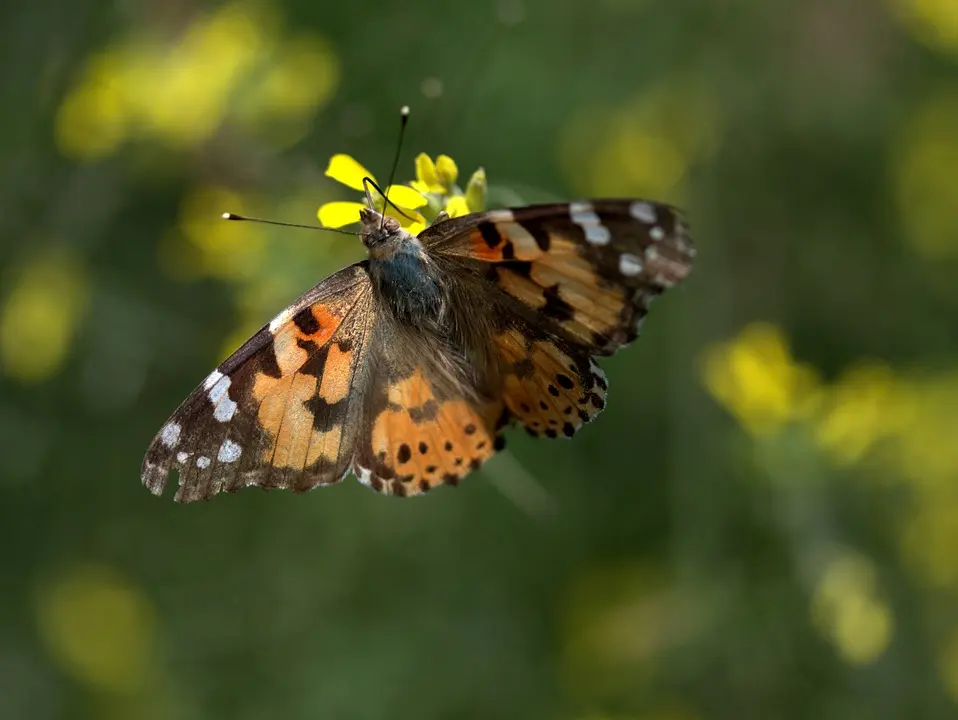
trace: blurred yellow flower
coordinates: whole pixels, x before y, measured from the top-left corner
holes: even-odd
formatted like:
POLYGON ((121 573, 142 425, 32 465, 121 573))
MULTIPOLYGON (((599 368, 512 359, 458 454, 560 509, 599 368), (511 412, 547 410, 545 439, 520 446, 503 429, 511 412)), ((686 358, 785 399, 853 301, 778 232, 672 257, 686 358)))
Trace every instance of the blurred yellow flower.
POLYGON ((747 327, 733 340, 713 347, 706 354, 703 365, 703 376, 706 387, 713 396, 735 415, 745 428, 755 435, 766 435, 775 433, 786 423, 808 414, 819 398, 819 381, 814 369, 792 360, 783 332, 773 325, 757 323, 747 327))
POLYGON ((812 600, 812 617, 817 627, 833 644, 843 659, 850 664, 859 665, 874 663, 885 652, 893 635, 894 619, 888 604, 879 596, 875 566, 868 558, 853 552, 841 552, 828 563, 820 579, 812 600))
POLYGON ((892 6, 901 21, 917 40, 927 46, 946 53, 958 54, 958 4, 953 0, 891 0, 892 6))
POLYGON ((689 169, 694 163, 713 154, 721 142, 721 110, 716 93, 697 77, 672 77, 644 91, 632 101, 612 108, 586 106, 574 112, 561 133, 559 145, 559 162, 565 176, 578 194, 585 196, 619 196, 658 197, 678 201, 689 169))
POLYGON ((958 93, 953 89, 946 89, 922 103, 905 124, 893 148, 891 163, 898 208, 905 236, 919 251, 933 258, 958 255, 958 205, 955 201, 958 182, 958 106, 958 93))
POLYGON ((0 365, 8 376, 23 381, 41 381, 57 372, 68 355, 79 324, 87 307, 89 294, 87 272, 74 258, 61 253, 52 253, 34 258, 17 273, 0 312, 0 365))
POLYGON ((37 619, 41 636, 51 655, 67 671, 81 681, 97 690, 111 692, 131 692, 140 689, 153 672, 151 668, 155 621, 153 606, 137 587, 111 568, 100 566, 75 567, 54 578, 40 589, 37 605, 37 619))
POLYGON ((891 368, 881 363, 871 362, 853 367, 840 380, 830 387, 823 403, 824 409, 817 423, 816 439, 835 459, 844 464, 850 464, 859 460, 873 444, 914 422, 917 408, 914 396, 903 383, 897 381, 891 368))
POLYGON ((244 203, 238 194, 226 188, 214 187, 195 188, 182 201, 179 219, 179 230, 190 245, 187 257, 177 259, 177 267, 189 266, 180 276, 203 275, 235 280, 247 279, 255 275, 260 269, 266 249, 264 227, 255 223, 225 223, 217 209, 226 208, 233 212, 244 213, 244 203))
POLYGON ((172 41, 153 29, 134 30, 90 58, 60 105, 55 124, 56 141, 63 154, 81 160, 96 160, 114 152, 126 141, 148 138, 175 147, 191 147, 209 140, 223 124, 231 122, 260 135, 275 147, 284 147, 304 134, 308 119, 332 94, 340 76, 336 58, 320 37, 309 35, 283 35, 277 9, 252 0, 233 0, 206 14, 200 14, 172 41))

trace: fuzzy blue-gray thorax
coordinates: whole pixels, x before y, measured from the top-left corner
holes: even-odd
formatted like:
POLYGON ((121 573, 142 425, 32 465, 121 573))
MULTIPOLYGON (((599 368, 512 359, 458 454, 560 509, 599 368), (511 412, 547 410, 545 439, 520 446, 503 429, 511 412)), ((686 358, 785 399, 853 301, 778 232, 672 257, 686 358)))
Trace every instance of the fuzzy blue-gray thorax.
POLYGON ((375 286, 386 306, 392 308, 399 320, 412 323, 433 323, 439 320, 443 311, 443 294, 436 275, 436 270, 420 242, 401 227, 395 218, 382 216, 376 211, 365 209, 362 213, 363 227, 361 238, 369 253, 369 270, 375 286))

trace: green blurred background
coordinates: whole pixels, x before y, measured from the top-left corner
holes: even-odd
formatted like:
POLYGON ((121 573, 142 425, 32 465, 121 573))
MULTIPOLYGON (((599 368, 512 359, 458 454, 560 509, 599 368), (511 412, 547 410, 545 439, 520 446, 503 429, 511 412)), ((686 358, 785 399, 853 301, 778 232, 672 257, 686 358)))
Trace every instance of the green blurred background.
POLYGON ((714 3, 653 0, 413 2, 36 0, 0 9, 0 373, 0 717, 13 719, 504 718, 683 720, 750 718, 952 718, 958 711, 958 5, 952 0, 729 0, 714 3), (152 497, 138 482, 141 454, 169 413, 224 355, 306 288, 362 254, 359 242, 338 236, 219 221, 224 210, 311 223, 321 203, 356 196, 322 175, 330 154, 347 152, 384 177, 394 149, 400 104, 413 108, 400 179, 411 180, 416 153, 451 154, 463 175, 485 166, 495 199, 511 203, 607 195, 646 196, 686 206, 700 254, 690 280, 658 302, 638 344, 603 363, 612 383, 608 410, 571 442, 535 440, 513 431, 508 450, 458 488, 407 501, 377 496, 354 481, 303 496, 252 490, 189 507, 152 497))

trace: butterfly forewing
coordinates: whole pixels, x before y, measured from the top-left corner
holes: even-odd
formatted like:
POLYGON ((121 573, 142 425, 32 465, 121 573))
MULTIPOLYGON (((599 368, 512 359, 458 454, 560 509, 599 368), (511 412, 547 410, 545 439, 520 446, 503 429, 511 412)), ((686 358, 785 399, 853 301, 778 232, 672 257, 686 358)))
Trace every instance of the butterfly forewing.
POLYGON ((364 360, 365 339, 375 318, 370 281, 362 263, 333 274, 265 326, 203 381, 160 430, 146 454, 140 478, 155 495, 163 493, 170 470, 179 472, 178 501, 206 499, 223 490, 232 491, 251 485, 302 490, 342 480, 351 464, 358 407, 353 410, 348 401, 364 360))
POLYGON ((568 338, 597 354, 611 354, 634 339, 651 299, 687 276, 695 253, 682 215, 672 206, 643 200, 598 200, 587 202, 531 206, 470 215, 428 228, 418 237, 432 252, 487 263, 486 279, 513 298, 559 326, 568 338))

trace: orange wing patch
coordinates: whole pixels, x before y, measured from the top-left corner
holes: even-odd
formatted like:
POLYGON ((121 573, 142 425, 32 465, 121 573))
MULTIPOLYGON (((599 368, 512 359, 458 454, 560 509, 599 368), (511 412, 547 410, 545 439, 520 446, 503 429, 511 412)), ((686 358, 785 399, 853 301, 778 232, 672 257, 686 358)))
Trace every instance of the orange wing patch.
POLYGON ((344 309, 321 303, 305 308, 274 330, 273 348, 279 373, 278 378, 262 369, 256 373, 252 388, 253 399, 258 405, 257 422, 266 439, 259 447, 260 459, 279 470, 301 471, 320 462, 335 463, 339 460, 345 414, 341 412, 331 413, 332 406, 346 397, 359 353, 353 353, 351 342, 332 342, 343 322, 344 309), (317 418, 317 411, 320 407, 326 410, 327 418, 317 418), (323 402, 316 408, 310 401, 316 396, 323 402))
POLYGON ((543 253, 532 263, 507 263, 496 268, 500 286, 514 298, 536 309, 540 309, 560 324, 574 340, 586 345, 594 344, 596 338, 614 333, 630 311, 630 292, 624 287, 603 282, 588 261, 579 255, 573 242, 554 237, 549 252, 543 253))
POLYGON ((457 485, 461 479, 503 447, 503 438, 497 434, 496 421, 501 412, 501 403, 490 403, 480 408, 464 398, 444 398, 438 395, 420 367, 411 375, 388 386, 386 407, 373 419, 370 435, 371 458, 358 458, 355 471, 362 482, 381 492, 403 496, 420 494, 439 484, 457 485))
POLYGON ((507 293, 525 305, 545 313, 558 322, 571 338, 587 346, 595 344, 597 339, 614 336, 624 322, 629 324, 633 311, 630 303, 632 292, 625 286, 605 281, 599 276, 597 267, 581 254, 580 247, 568 237, 541 227, 537 228, 538 236, 516 221, 510 211, 492 211, 488 221, 481 223, 468 235, 472 257, 499 264, 495 269, 496 282, 507 293))
POLYGON ((498 335, 494 339, 505 367, 503 398, 506 408, 532 436, 571 437, 584 423, 589 421, 604 408, 607 386, 604 374, 588 355, 580 352, 573 356, 550 339, 531 340, 514 328, 498 335))

